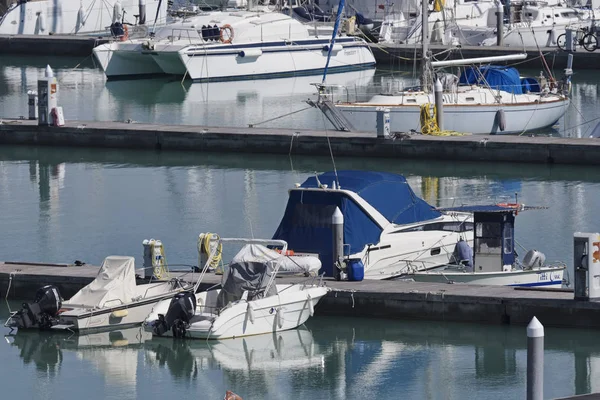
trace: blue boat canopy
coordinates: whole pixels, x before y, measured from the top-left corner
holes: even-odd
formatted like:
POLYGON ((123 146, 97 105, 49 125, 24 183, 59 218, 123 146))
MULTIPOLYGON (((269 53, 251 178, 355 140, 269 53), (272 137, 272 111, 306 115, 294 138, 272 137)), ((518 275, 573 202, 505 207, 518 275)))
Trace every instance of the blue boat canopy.
POLYGON ((459 82, 461 84, 483 84, 487 83, 491 88, 500 90, 515 94, 523 94, 522 84, 518 70, 512 67, 488 65, 490 66, 470 67, 466 68, 461 74, 459 82))
POLYGON ((365 245, 378 243, 381 234, 387 223, 407 224, 434 219, 440 217, 442 213, 415 195, 405 178, 400 175, 389 173, 345 170, 337 172, 337 180, 334 172, 327 172, 315 177, 310 177, 297 189, 291 190, 284 215, 273 238, 287 241, 289 249, 299 252, 315 253, 319 254, 325 275, 331 275, 333 270, 333 235, 331 218, 337 206, 344 216, 344 230, 345 256, 364 250, 365 245), (342 191, 322 190, 304 190, 321 188, 320 184, 332 189, 334 181, 341 189, 354 192, 373 207, 387 220, 385 225, 379 221, 350 196, 342 191))

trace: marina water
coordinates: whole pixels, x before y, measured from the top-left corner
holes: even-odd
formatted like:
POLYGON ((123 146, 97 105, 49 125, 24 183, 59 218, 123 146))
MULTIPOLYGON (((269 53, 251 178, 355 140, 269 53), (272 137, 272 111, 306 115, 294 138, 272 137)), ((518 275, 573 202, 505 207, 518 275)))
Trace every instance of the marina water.
MULTIPOLYGON (((297 332, 231 341, 227 344, 147 339, 136 330, 88 337, 28 333, 9 336, 0 348, 0 383, 4 392, 22 398, 49 399, 64 395, 94 399, 113 399, 180 397, 219 399, 230 389, 246 399, 306 398, 319 399, 407 398, 414 399, 523 399, 526 376, 526 344, 525 327, 315 317, 297 332)), ((142 239, 157 238, 164 242, 169 264, 197 265, 196 240, 199 232, 215 232, 223 236, 271 237, 283 213, 289 189, 316 171, 332 170, 331 158, 95 149, 3 146, 0 153, 0 259, 16 261, 71 262, 78 260, 97 265, 109 254, 131 255, 142 261, 142 239)), ((521 256, 531 247, 544 252, 548 261, 563 260, 571 267, 573 231, 600 231, 600 175, 595 168, 520 164, 500 164, 336 158, 336 168, 389 171, 404 174, 417 194, 436 206, 513 201, 517 192, 519 203, 549 207, 518 214, 515 234, 521 256)), ((72 70, 78 60, 56 58, 52 63, 60 80, 61 100, 67 119, 131 120, 145 122, 246 126, 304 108, 303 99, 312 96, 311 88, 293 89, 285 95, 269 94, 269 80, 244 90, 244 82, 228 90, 161 80, 107 83, 93 64, 72 70), (188 98, 196 89, 206 97, 188 98)), ((545 396, 551 398, 600 390, 599 348, 591 331, 546 328, 545 396)), ((0 116, 24 116, 28 89, 33 89, 48 60, 3 56, 0 62, 0 116)), ((578 107, 566 117, 580 122, 561 122, 546 134, 561 135, 560 125, 571 127, 595 116, 599 78, 581 73, 574 78, 574 102, 578 107)), ((322 129, 323 117, 308 109, 265 125, 322 129)), ((20 303, 12 301, 0 309, 0 321, 20 303)), ((584 136, 586 127, 582 124, 565 135, 584 136)))

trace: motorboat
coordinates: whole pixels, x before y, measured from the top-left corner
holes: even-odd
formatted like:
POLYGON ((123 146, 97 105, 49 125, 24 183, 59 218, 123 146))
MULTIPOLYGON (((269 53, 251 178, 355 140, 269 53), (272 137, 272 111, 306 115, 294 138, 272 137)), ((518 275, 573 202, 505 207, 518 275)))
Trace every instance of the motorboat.
POLYGON ((363 270, 364 279, 390 279, 408 272, 416 266, 424 270, 441 266, 449 262, 457 242, 462 239, 472 244, 472 215, 468 213, 439 211, 415 194, 404 176, 385 172, 342 170, 327 172, 310 177, 290 190, 288 202, 283 216, 273 238, 286 241, 290 249, 298 253, 316 254, 322 263, 322 272, 327 276, 337 276, 334 272, 335 267, 343 272, 355 268, 363 270), (343 224, 343 254, 339 254, 334 238, 336 211, 339 212, 337 224, 343 224))
MULTIPOLYGON (((527 57, 526 53, 510 55, 439 61, 431 61, 427 23, 425 23, 422 44, 423 61, 419 86, 381 92, 367 99, 350 98, 351 91, 345 91, 342 97, 336 98, 334 91, 328 91, 326 84, 320 85, 320 94, 317 102, 309 102, 322 110, 337 130, 376 131, 378 114, 387 113, 390 132, 419 132, 427 134, 518 134, 552 126, 564 115, 570 103, 570 81, 572 73, 572 55, 561 81, 555 79, 545 63, 546 73, 537 78, 529 77, 522 79, 516 67, 493 65, 493 63, 523 60, 527 57), (459 75, 446 71, 451 67, 464 67, 459 75), (438 105, 435 100, 435 92, 441 94, 438 105)), ((424 2, 423 18, 426 22, 427 6, 424 2)))
POLYGON ((328 290, 321 282, 319 277, 310 277, 302 283, 290 284, 275 284, 275 278, 287 253, 287 242, 279 240, 224 238, 217 238, 218 245, 214 246, 204 266, 193 292, 189 291, 175 295, 172 299, 164 300, 156 304, 144 323, 144 328, 155 336, 207 339, 225 339, 278 332, 297 328, 313 315, 315 307, 328 290), (274 260, 260 261, 233 261, 223 269, 221 287, 197 292, 211 262, 212 255, 222 243, 262 244, 268 246, 281 247, 281 257, 274 260))
POLYGON ((95 279, 67 301, 63 300, 57 288, 52 285, 46 285, 38 290, 32 303, 24 303, 21 310, 12 312, 4 325, 11 328, 28 329, 45 329, 87 332, 131 327, 142 323, 155 305, 162 300, 171 298, 176 294, 191 288, 178 279, 137 284, 135 270, 135 258, 126 256, 110 256, 105 258, 95 279))
POLYGON ((157 25, 166 23, 167 0, 119 0, 109 1, 83 0, 78 1, 56 0, 33 0, 27 1, 15 0, 1 0, 0 5, 0 34, 15 35, 27 34, 32 35, 77 34, 101 34, 108 33, 112 24, 117 22, 135 28, 146 27, 150 24, 157 25))
POLYGON ((342 72, 375 67, 375 59, 367 43, 362 39, 355 37, 339 36, 329 52, 332 37, 309 33, 309 27, 287 15, 273 12, 233 11, 205 12, 194 17, 192 26, 168 27, 157 30, 153 37, 133 40, 115 41, 97 46, 93 52, 108 79, 149 77, 164 74, 185 77, 195 81, 213 81, 274 78, 278 77, 321 74, 324 70, 328 54, 332 53, 328 72, 342 72))
MULTIPOLYGON (((558 37, 565 33, 566 29, 576 30, 585 27, 589 27, 591 20, 586 12, 577 9, 556 4, 551 5, 544 1, 511 1, 509 6, 503 6, 503 13, 506 20, 502 42, 504 46, 521 47, 556 47, 558 37)), ((458 21, 451 29, 452 33, 462 45, 479 45, 488 46, 497 44, 497 9, 495 6, 468 21, 458 21)))
POLYGON ((515 250, 514 224, 516 215, 526 210, 536 208, 517 203, 503 203, 494 205, 454 207, 447 210, 453 211, 470 212, 474 213, 474 244, 472 254, 455 252, 454 263, 427 271, 415 271, 402 277, 419 282, 462 283, 485 285, 500 285, 524 287, 561 287, 569 282, 565 275, 566 264, 559 262, 551 264, 546 264, 544 254, 534 249, 528 250, 521 262, 518 258, 515 250))

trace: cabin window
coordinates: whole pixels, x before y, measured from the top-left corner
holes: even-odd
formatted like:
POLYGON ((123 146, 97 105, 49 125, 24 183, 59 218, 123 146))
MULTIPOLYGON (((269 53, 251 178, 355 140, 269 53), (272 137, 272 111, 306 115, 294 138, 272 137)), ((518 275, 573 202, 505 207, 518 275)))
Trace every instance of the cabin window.
POLYGON ((475 250, 477 253, 490 254, 501 254, 502 250, 501 235, 501 223, 483 222, 476 223, 475 236, 475 250))
POLYGON ((514 250, 513 237, 513 226, 509 224, 505 224, 504 227, 503 237, 504 239, 504 254, 512 254, 514 250))
POLYGON ((473 101, 476 99, 473 97, 466 97, 466 101, 473 101))

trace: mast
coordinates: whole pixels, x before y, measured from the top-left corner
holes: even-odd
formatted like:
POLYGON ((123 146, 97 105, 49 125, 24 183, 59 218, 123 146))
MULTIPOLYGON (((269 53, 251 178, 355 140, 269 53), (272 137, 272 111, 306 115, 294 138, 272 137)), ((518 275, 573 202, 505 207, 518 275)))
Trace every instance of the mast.
POLYGON ((328 53, 323 75, 322 83, 325 83, 327 74, 328 68, 330 61, 332 50, 335 44, 335 41, 339 26, 342 12, 344 8, 345 4, 345 0, 340 0, 338 6, 336 18, 333 31, 331 40, 328 49, 328 53))
POLYGON ((421 80, 422 90, 428 93, 431 85, 430 76, 430 64, 429 41, 428 16, 428 0, 422 0, 422 45, 421 80))

